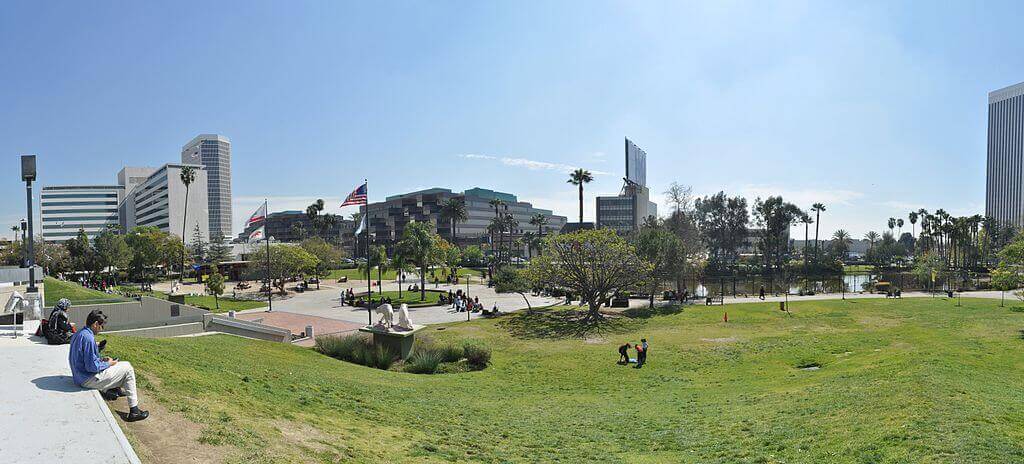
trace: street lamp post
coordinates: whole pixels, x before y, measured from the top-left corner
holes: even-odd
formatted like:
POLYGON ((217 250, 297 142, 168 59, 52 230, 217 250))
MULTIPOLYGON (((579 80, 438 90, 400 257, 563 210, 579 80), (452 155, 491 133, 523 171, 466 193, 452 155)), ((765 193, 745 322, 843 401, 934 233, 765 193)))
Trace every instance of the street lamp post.
POLYGON ((22 178, 26 184, 27 206, 26 216, 27 218, 27 235, 26 239, 28 252, 27 261, 29 272, 29 285, 27 289, 27 293, 38 293, 35 276, 34 268, 33 211, 33 204, 32 183, 36 178, 36 159, 35 155, 21 155, 22 173, 22 178))

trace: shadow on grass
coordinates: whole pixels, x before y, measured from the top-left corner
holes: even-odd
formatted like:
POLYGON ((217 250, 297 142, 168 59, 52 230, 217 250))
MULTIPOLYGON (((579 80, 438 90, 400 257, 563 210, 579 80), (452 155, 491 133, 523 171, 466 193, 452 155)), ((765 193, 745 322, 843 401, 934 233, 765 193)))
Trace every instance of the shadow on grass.
POLYGON ((586 318, 586 311, 562 308, 544 308, 531 311, 521 311, 504 316, 498 325, 509 332, 513 337, 524 339, 536 339, 585 338, 596 335, 620 333, 629 330, 633 325, 629 319, 613 315, 598 319, 586 318))
POLYGON ((631 308, 621 312, 621 314, 626 317, 633 319, 645 319, 657 316, 665 316, 678 314, 684 311, 684 305, 669 305, 667 306, 656 306, 652 308, 645 306, 641 308, 631 308))

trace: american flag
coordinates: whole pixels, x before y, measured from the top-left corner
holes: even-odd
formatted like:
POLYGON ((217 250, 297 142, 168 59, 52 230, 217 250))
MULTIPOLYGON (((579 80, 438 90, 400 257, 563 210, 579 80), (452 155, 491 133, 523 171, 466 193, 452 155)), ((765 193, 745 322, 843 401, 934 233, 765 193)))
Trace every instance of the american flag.
POLYGON ((265 220, 267 213, 267 202, 266 202, 252 214, 246 223, 246 227, 259 222, 265 220))
POLYGON ((367 205, 367 187, 366 182, 358 187, 351 193, 348 196, 345 200, 341 205, 341 207, 352 205, 367 205))

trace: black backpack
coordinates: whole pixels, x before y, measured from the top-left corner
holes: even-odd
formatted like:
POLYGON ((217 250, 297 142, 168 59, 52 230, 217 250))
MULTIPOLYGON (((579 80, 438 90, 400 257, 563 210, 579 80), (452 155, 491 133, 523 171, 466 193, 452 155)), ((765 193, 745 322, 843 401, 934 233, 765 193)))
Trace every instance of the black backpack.
POLYGON ((68 344, 72 335, 72 330, 65 311, 59 308, 55 308, 51 313, 44 328, 43 333, 50 345, 68 344))

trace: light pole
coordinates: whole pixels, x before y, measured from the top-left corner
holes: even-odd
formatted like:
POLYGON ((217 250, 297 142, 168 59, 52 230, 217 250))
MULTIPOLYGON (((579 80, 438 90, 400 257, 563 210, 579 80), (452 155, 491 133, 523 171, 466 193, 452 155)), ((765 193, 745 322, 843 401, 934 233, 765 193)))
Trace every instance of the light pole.
POLYGON ((27 236, 26 240, 28 255, 26 259, 29 270, 29 285, 27 289, 27 293, 38 293, 35 277, 34 268, 34 251, 33 228, 32 183, 36 178, 36 159, 35 155, 21 155, 22 173, 22 179, 26 184, 27 206, 26 216, 27 218, 27 236))

